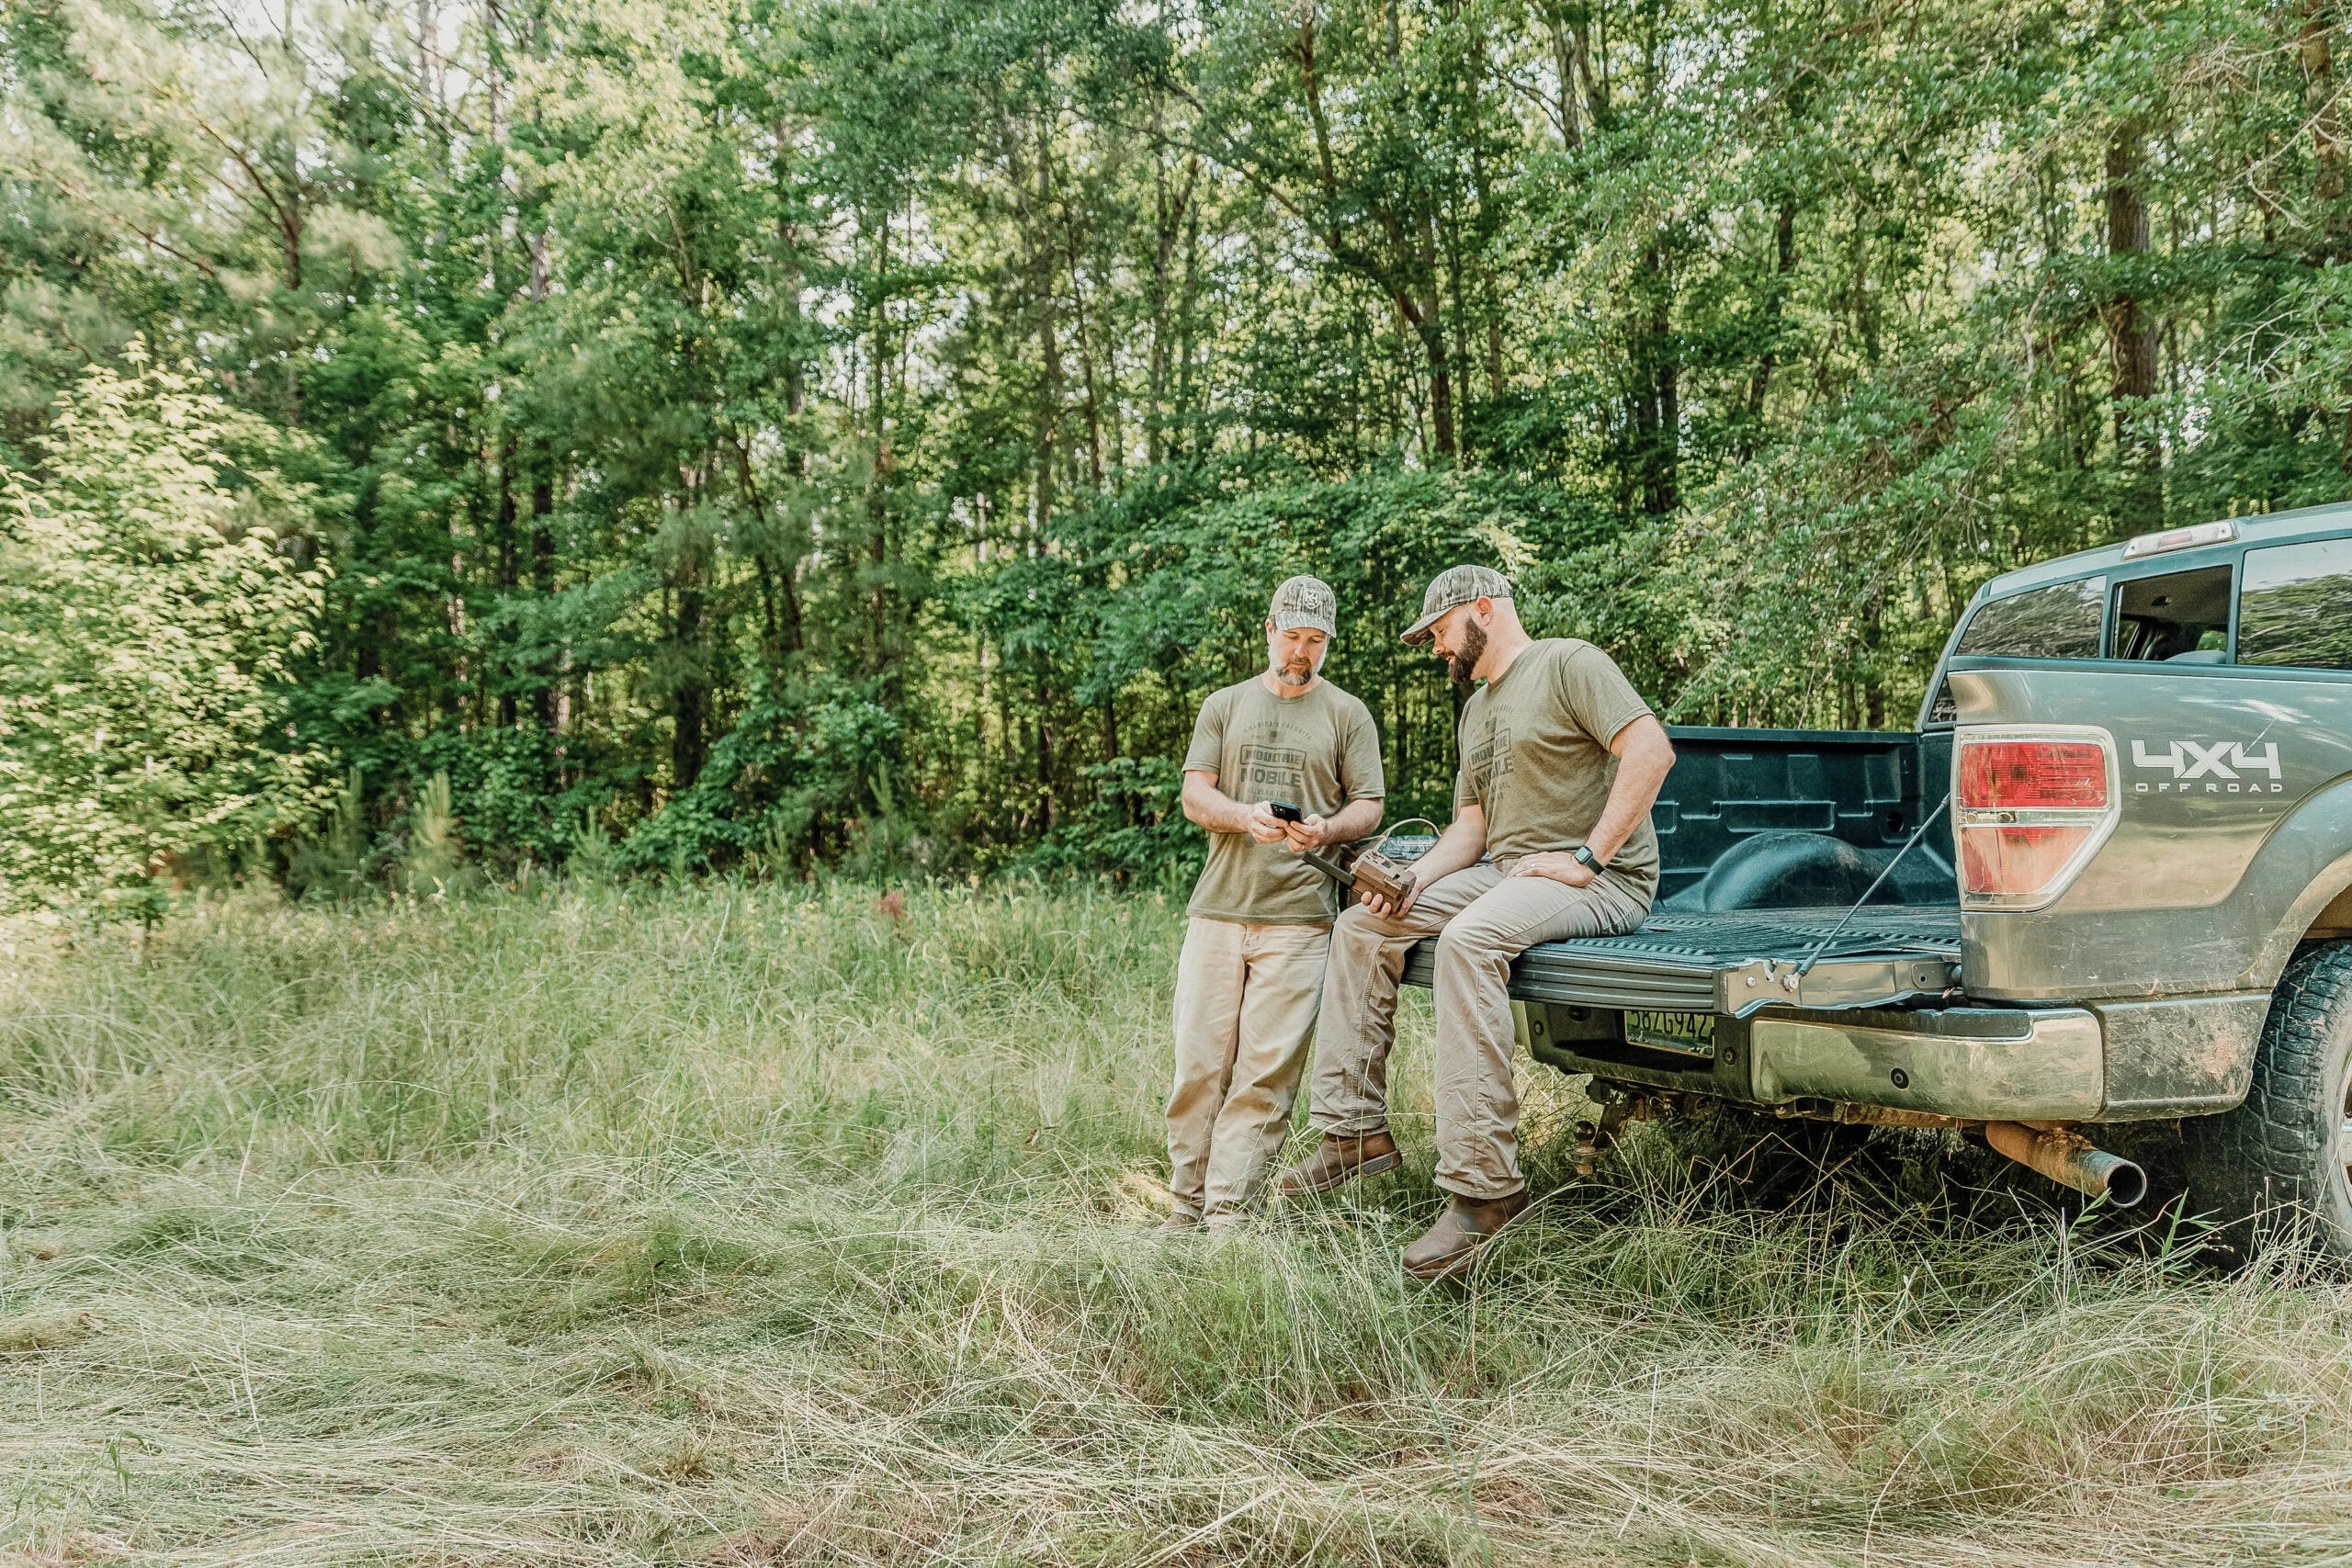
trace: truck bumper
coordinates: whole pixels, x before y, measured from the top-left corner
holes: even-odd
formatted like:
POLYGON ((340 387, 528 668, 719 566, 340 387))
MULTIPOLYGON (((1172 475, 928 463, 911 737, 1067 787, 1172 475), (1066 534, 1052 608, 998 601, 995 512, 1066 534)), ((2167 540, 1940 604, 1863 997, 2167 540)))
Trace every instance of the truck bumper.
POLYGON ((1870 1020, 1817 1016, 1762 1016, 1750 1021, 1748 1052, 1752 1093, 1764 1105, 1809 1099, 1882 1106, 1943 1116, 2005 1121, 2079 1121, 2098 1118, 2106 1104, 2106 1051, 2099 1018, 2085 1009, 2018 1010, 1962 1008, 1900 1015, 1901 1028, 1885 1013, 1870 1020))
POLYGON ((1525 1043, 1532 1055, 1563 1070, 1768 1106, 1806 1101, 1876 1106, 1967 1121, 2086 1121, 2101 1119, 2109 1100, 2107 1031, 2091 1009, 1956 1008, 1917 1010, 1877 1009, 1835 1011, 1775 1008, 1747 1019, 1714 1015, 1712 1041, 1671 1053, 1627 1041, 1622 1012, 1570 1005, 1526 1003, 1520 1008, 1525 1043))
POLYGON ((2243 1101, 2270 999, 2266 993, 2224 993, 2132 1002, 2098 1001, 2083 1007, 1812 1010, 1777 1005, 1745 1018, 1712 1014, 1712 1037, 1672 1051, 1629 1043, 1623 1010, 1566 1003, 1516 1002, 1524 1045, 1533 1056, 1563 1070, 1770 1106, 1805 1100, 1874 1106, 1968 1121, 2123 1122, 2212 1114, 2243 1101))

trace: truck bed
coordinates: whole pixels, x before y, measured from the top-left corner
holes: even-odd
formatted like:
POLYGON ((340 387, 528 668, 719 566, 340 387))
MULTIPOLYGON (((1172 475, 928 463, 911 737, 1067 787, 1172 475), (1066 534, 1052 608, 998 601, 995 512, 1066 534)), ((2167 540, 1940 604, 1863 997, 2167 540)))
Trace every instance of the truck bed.
MULTIPOLYGON (((1961 931, 1949 821, 1935 815, 1949 768, 1949 739, 1904 733, 1672 728, 1679 760, 1652 813, 1660 850, 1660 899, 1640 931, 1623 936, 1541 944, 1514 965, 1511 993, 1522 1000, 1606 1008, 1745 1015, 1769 1004, 1827 1008, 1883 1007, 1944 998, 1960 987, 1961 931), (1921 842, 1896 860, 1923 820, 1930 825, 1921 842)), ((1408 959, 1406 984, 1431 983, 1434 942, 1421 943, 1408 959)))
MULTIPOLYGON (((1510 994, 1522 1000, 1606 1008, 1717 1012, 1741 1017, 1769 1004, 1826 1008, 1888 1006, 1939 998, 1959 987, 1960 910, 1951 907, 1868 907, 1845 920, 1847 907, 1712 913, 1655 910, 1640 930, 1625 935, 1538 944, 1513 964, 1510 994), (1822 951, 1810 971, 1797 972, 1817 947, 1822 951)), ((1408 957, 1405 983, 1428 987, 1432 982, 1435 940, 1421 942, 1408 957)))

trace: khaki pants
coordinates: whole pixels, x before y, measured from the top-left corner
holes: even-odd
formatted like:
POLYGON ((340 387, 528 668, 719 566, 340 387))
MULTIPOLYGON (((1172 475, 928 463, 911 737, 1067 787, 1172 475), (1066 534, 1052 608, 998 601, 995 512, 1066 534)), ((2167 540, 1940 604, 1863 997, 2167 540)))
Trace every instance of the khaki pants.
POLYGON ((1172 1190, 1179 1211, 1204 1217, 1243 1211, 1283 1143, 1321 998, 1330 933, 1328 928, 1300 925, 1250 925, 1197 918, 1191 919, 1179 964, 1174 1004, 1175 1077, 1166 1113, 1172 1190))
POLYGON ((1435 967, 1437 1184, 1449 1191, 1477 1201, 1503 1197, 1523 1189, 1515 1144, 1519 1108, 1513 1074, 1515 1031, 1507 986, 1511 960, 1532 944, 1573 937, 1618 934, 1639 928, 1647 902, 1606 874, 1582 889, 1541 877, 1508 878, 1493 865, 1481 863, 1447 876, 1426 889, 1400 921, 1382 919, 1359 904, 1345 910, 1333 930, 1329 980, 1330 1009, 1319 1039, 1311 1097, 1311 1123, 1320 1131, 1355 1136, 1386 1124, 1386 1072, 1399 978, 1412 945, 1435 933, 1439 939, 1435 967))

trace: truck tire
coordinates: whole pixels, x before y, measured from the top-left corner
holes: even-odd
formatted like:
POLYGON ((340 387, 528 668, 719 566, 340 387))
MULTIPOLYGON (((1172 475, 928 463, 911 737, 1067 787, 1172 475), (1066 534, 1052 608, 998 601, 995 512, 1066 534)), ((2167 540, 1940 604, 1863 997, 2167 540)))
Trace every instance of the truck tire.
POLYGON ((2347 1182, 2346 1161, 2352 1152, 2346 1128, 2352 1093, 2352 942, 2333 941, 2307 946, 2291 960, 2278 984, 2256 1055, 2249 1092, 2241 1106, 2219 1115, 2191 1119, 2183 1124, 2189 1181, 2189 1211, 2219 1227, 2217 1238, 2247 1257, 2264 1241, 2301 1230, 2326 1254, 2352 1259, 2352 1182, 2347 1182))

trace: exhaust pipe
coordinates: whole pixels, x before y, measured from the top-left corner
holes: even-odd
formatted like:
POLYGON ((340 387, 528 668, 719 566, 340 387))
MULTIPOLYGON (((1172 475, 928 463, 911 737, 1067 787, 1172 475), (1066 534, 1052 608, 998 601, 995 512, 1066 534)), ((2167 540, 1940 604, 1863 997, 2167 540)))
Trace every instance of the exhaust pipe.
POLYGON ((2136 1164, 2098 1148, 2079 1134, 2064 1128, 2038 1129, 2019 1122, 1987 1122, 1983 1133, 1992 1148, 2056 1182, 2093 1197, 2106 1197, 2116 1208, 2132 1208, 2146 1196, 2146 1174, 2136 1164))

